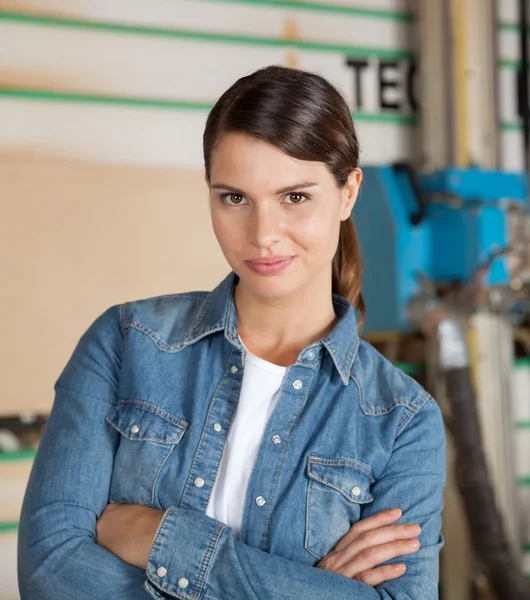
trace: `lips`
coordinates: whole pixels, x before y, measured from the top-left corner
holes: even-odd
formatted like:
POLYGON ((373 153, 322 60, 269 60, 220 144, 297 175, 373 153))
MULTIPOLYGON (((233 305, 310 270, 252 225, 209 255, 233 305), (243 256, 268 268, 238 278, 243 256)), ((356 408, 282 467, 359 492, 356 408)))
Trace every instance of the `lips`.
POLYGON ((273 264, 277 262, 281 262, 293 258, 290 256, 273 256, 275 257, 260 258, 247 261, 248 262, 255 264, 273 264))
POLYGON ((294 257, 285 257, 275 256, 277 257, 262 258, 249 261, 245 261, 248 267, 255 272, 261 275, 274 275, 283 271, 292 263, 294 257))

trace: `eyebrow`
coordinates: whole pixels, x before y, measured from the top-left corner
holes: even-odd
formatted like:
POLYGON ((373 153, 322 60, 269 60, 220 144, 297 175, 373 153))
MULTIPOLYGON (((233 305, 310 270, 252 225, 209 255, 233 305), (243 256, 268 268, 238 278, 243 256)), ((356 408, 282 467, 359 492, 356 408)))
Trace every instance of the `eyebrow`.
MULTIPOLYGON (((274 193, 277 195, 282 194, 288 192, 290 192, 304 188, 314 187, 320 185, 315 182, 305 181, 301 181, 294 184, 281 188, 274 193)), ((242 195, 246 197, 246 193, 242 190, 238 188, 221 183, 216 183, 211 185, 211 189, 221 189, 229 191, 233 193, 242 195)))

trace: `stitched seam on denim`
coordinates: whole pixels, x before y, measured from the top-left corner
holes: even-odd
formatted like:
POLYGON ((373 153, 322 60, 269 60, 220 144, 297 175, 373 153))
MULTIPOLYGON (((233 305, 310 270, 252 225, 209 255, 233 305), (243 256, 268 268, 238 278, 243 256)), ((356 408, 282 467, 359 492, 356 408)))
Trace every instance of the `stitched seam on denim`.
MULTIPOLYGON (((191 340, 184 340, 183 347, 193 344, 207 336, 213 333, 216 333, 224 329, 224 324, 219 322, 202 331, 191 340)), ((169 348, 172 346, 168 346, 169 348)))
POLYGON ((413 404, 416 409, 416 413, 417 412, 430 400, 432 396, 424 389, 422 391, 417 397, 414 401, 413 404))
POLYGON ((423 401, 421 405, 417 404, 415 410, 410 410, 401 420, 396 431, 396 440, 401 434, 407 426, 418 413, 426 404, 432 397, 428 392, 424 391, 419 397, 423 401))
POLYGON ((151 442, 158 443, 166 445, 174 445, 180 443, 182 437, 184 433, 183 430, 179 437, 175 439, 166 440, 164 439, 145 436, 131 435, 128 431, 123 429, 114 421, 107 415, 105 418, 106 421, 126 438, 130 441, 135 442, 151 442))
POLYGON ((406 412, 400 420, 398 424, 398 426, 396 430, 395 440, 396 440, 410 422, 414 416, 415 414, 413 411, 409 410, 410 411, 406 412))
POLYGON ((191 339, 186 338, 181 342, 173 344, 168 344, 161 339, 158 334, 140 322, 135 320, 131 320, 130 325, 131 327, 148 336, 160 350, 169 353, 175 353, 196 342, 210 334, 223 330, 223 325, 215 324, 204 330, 198 335, 191 339))
POLYGON ((200 598, 205 584, 207 575, 210 569, 213 555, 220 539, 221 535, 226 527, 226 525, 218 525, 215 533, 208 538, 207 545, 200 562, 199 570, 195 578, 194 589, 196 588, 198 592, 198 597, 200 598))
POLYGON ((144 582, 144 589, 156 600, 163 600, 163 596, 157 592, 157 591, 153 586, 149 580, 150 579, 146 579, 144 582))
POLYGON ((347 370, 346 376, 351 377, 351 375, 355 358, 356 353, 360 344, 359 339, 356 337, 350 345, 345 361, 345 366, 347 370))
MULTIPOLYGON (((146 574, 148 578, 154 586, 159 587, 165 592, 175 597, 185 600, 199 600, 198 596, 188 594, 184 595, 179 592, 168 589, 163 585, 159 584, 154 578, 154 576, 151 571, 148 564, 146 571, 146 574)), ((158 553, 161 549, 161 544, 159 539, 159 535, 166 521, 171 513, 171 508, 166 510, 156 530, 150 554, 153 550, 158 553)), ((148 561, 149 562, 149 556, 148 561)))
POLYGON ((364 500, 350 497, 343 489, 338 487, 334 484, 328 481, 324 480, 320 478, 314 474, 312 474, 311 479, 315 480, 320 482, 328 487, 335 489, 337 491, 349 501, 358 504, 362 504, 367 503, 373 501, 373 498, 370 493, 369 498, 364 500))
POLYGON ((320 464, 324 466, 328 465, 331 466, 348 466, 361 471, 367 476, 369 477, 371 482, 374 483, 375 481, 372 474, 371 469, 368 465, 359 461, 352 459, 331 459, 317 456, 313 455, 308 455, 308 464, 320 464))
POLYGON ((120 304, 119 306, 120 322, 122 338, 122 357, 123 357, 125 353, 126 331, 124 321, 125 323, 124 314, 124 304, 120 304))
MULTIPOLYGON (((229 420, 224 429, 225 432, 229 432, 236 415, 236 410, 233 410, 229 420)), ((212 478, 212 482, 215 482, 221 465, 221 461, 220 460, 215 471, 212 478)), ((213 483, 210 487, 210 489, 206 503, 207 507, 210 501, 213 491, 214 487, 213 483)), ((226 438, 225 441, 226 443, 226 438)))
POLYGON ((360 383, 356 376, 352 374, 350 375, 357 388, 359 395, 359 404, 364 413, 365 412, 363 408, 364 404, 364 391, 363 387, 360 383))
POLYGON ((188 343, 192 341, 195 330, 198 329, 200 324, 211 305, 213 298, 213 291, 208 294, 208 295, 204 300, 194 320, 190 326, 185 336, 184 341, 188 343))
POLYGON ((394 402, 385 405, 381 407, 370 407, 366 404, 364 402, 361 404, 361 408, 364 413, 369 416, 380 416, 388 414, 394 410, 395 408, 403 406, 412 411, 412 408, 409 401, 396 399, 394 402))
POLYGON ((129 332, 131 328, 131 319, 124 321, 125 331, 125 342, 127 343, 129 340, 129 332))
POLYGON ((405 398, 397 398, 396 400, 405 405, 412 411, 416 413, 420 410, 427 401, 429 396, 429 395, 425 390, 416 396, 413 400, 409 400, 405 398))
POLYGON ((156 484, 159 477, 161 471, 175 447, 176 446, 171 446, 162 461, 157 470, 152 482, 150 503, 154 503, 155 493, 156 484))
MULTIPOLYGON (((200 456, 201 456, 201 449, 207 434, 206 432, 207 428, 205 427, 203 431, 191 466, 189 475, 179 506, 182 507, 184 503, 193 478, 193 474, 200 456)), ((230 361, 229 360, 223 376, 221 379, 215 392, 209 407, 206 419, 207 424, 209 421, 211 412, 217 400, 223 384, 229 375, 229 365, 230 361)))
POLYGON ((347 385, 350 374, 346 377, 344 373, 338 357, 338 353, 335 346, 332 341, 326 339, 326 347, 328 351, 332 356, 334 360, 335 366, 344 384, 347 385))
POLYGON ((130 406, 137 409, 154 414, 169 423, 175 426, 185 430, 189 427, 189 422, 188 422, 149 402, 142 400, 139 398, 120 398, 118 402, 118 406, 123 406, 125 407, 130 406))
MULTIPOLYGON (((216 527, 216 531, 208 539, 206 548, 201 558, 198 570, 194 579, 193 586, 194 594, 184 594, 175 589, 175 591, 163 582, 157 585, 165 592, 178 598, 183 598, 186 600, 198 600, 201 596, 202 592, 211 563, 211 559, 219 541, 220 537, 226 526, 222 524, 216 527)), ((147 576, 151 579, 149 571, 147 576)), ((155 534, 155 540, 159 536, 155 534)), ((160 546, 156 543, 157 548, 160 546)), ((162 519, 161 526, 164 519, 162 519)))
POLYGON ((176 352, 180 350, 185 346, 181 343, 170 346, 160 339, 157 333, 142 323, 132 318, 129 326, 148 336, 155 344, 160 350, 168 352, 176 352))
POLYGON ((108 419, 106 420, 117 429, 124 437, 130 441, 135 442, 152 442, 161 444, 166 445, 174 445, 180 443, 180 437, 177 442, 175 439, 165 440, 166 439, 144 436, 141 437, 133 435, 124 430, 108 419))
POLYGON ((311 503, 310 501, 312 490, 312 479, 309 479, 309 482, 306 499, 306 532, 305 547, 307 551, 320 561, 321 555, 317 555, 311 548, 312 543, 311 538, 311 530, 310 525, 311 521, 310 514, 310 507, 311 503))
POLYGON ((285 459, 289 440, 292 435, 294 428, 300 417, 300 413, 307 400, 308 395, 311 382, 313 377, 314 371, 310 370, 304 393, 300 400, 296 416, 286 438, 282 457, 277 469, 276 476, 273 485, 269 502, 265 526, 264 539, 264 551, 268 551, 268 533, 273 504, 273 500, 276 488, 285 459))

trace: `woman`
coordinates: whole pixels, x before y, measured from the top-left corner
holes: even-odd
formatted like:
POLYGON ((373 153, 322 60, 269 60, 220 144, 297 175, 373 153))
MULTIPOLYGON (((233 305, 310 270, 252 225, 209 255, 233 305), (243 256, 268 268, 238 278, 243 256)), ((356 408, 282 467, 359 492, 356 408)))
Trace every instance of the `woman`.
POLYGON ((23 506, 19 538, 19 578, 22 600, 179 598, 209 600, 291 598, 429 600, 437 597, 438 562, 445 467, 444 429, 437 404, 417 383, 399 371, 359 337, 354 306, 362 313, 360 251, 350 215, 361 184, 358 141, 348 108, 338 91, 318 75, 280 67, 267 67, 237 81, 219 100, 208 117, 204 137, 204 157, 214 231, 233 272, 211 293, 196 292, 151 298, 108 308, 84 334, 56 384, 56 399, 35 460, 23 506))

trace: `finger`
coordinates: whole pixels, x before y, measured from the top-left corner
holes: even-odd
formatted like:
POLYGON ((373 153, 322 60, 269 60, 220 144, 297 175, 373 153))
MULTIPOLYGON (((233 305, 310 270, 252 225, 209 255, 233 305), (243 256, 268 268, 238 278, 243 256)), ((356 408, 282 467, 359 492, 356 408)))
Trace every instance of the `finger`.
POLYGON ((354 524, 338 543, 335 548, 339 550, 364 533, 371 530, 388 525, 398 520, 402 515, 402 511, 399 509, 390 509, 392 510, 383 511, 367 518, 361 520, 354 524))
POLYGON ((392 559, 416 553, 420 549, 420 544, 418 540, 407 540, 405 541, 396 541, 378 546, 368 548, 353 556, 351 560, 341 568, 351 577, 355 577, 361 573, 374 568, 392 559))
POLYGON ((421 533, 421 529, 418 525, 412 524, 402 524, 398 525, 390 525, 382 527, 362 533, 347 546, 344 548, 348 548, 347 552, 351 551, 351 555, 356 555, 361 551, 365 549, 378 546, 396 541, 405 540, 411 540, 418 537, 421 533))
POLYGON ((387 581, 399 578, 406 572, 406 565, 402 563, 385 565, 366 571, 355 577, 359 581, 373 587, 387 581))

